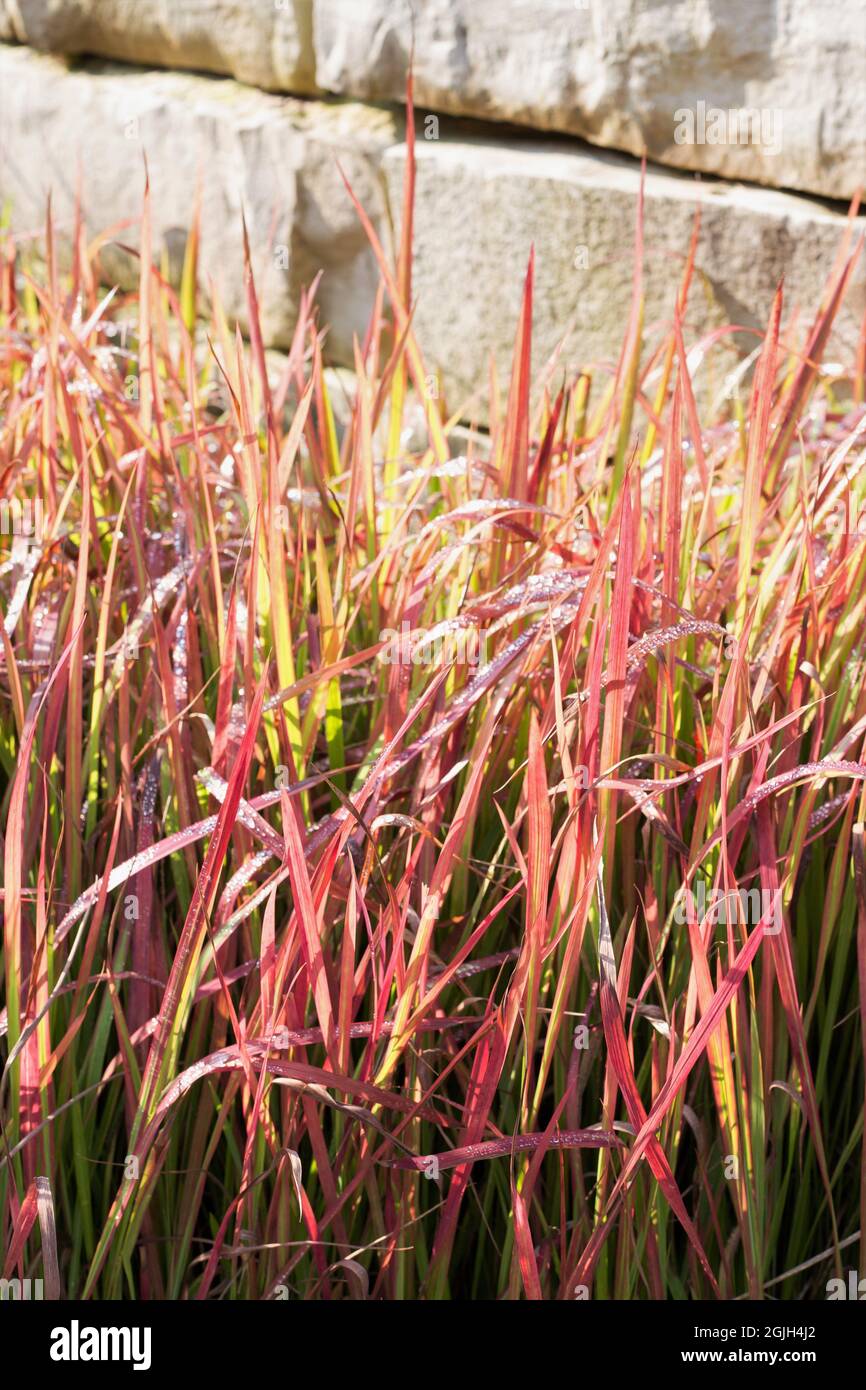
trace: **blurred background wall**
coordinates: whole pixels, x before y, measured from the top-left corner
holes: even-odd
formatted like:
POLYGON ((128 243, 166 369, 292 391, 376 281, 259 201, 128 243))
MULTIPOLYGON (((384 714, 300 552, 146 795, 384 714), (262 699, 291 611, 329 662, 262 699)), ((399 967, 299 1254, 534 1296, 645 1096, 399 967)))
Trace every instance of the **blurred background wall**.
MULTIPOLYGON (((527 255, 536 249, 536 358, 552 354, 566 332, 568 361, 600 361, 619 351, 628 310, 642 156, 646 156, 645 207, 646 327, 672 314, 675 272, 687 253, 697 206, 702 216, 691 315, 704 333, 723 323, 760 325, 784 270, 788 312, 812 313, 840 246, 849 205, 866 178, 866 0, 532 0, 36 0, 0 0, 0 202, 16 235, 39 234, 49 190, 61 236, 69 232, 78 191, 91 235, 109 231, 102 261, 110 278, 130 279, 147 160, 157 244, 176 273, 198 191, 202 200, 202 288, 217 284, 227 312, 244 321, 240 212, 247 218, 269 345, 288 346, 301 288, 322 271, 319 299, 331 361, 351 364, 353 335, 364 333, 378 273, 342 180, 343 169, 387 244, 398 219, 405 159, 405 93, 410 54, 414 54, 417 155, 416 322, 425 351, 451 391, 470 392, 485 378, 490 351, 504 358, 513 337, 527 255)), ((865 301, 863 269, 836 331, 848 351, 855 347, 865 301)))

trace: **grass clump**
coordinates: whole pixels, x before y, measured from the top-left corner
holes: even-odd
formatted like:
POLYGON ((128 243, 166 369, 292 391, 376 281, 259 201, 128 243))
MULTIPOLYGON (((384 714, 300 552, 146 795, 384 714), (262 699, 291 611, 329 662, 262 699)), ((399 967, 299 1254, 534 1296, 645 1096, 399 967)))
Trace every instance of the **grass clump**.
POLYGON ((146 199, 138 292, 105 295, 83 237, 61 273, 49 224, 44 265, 26 270, 11 236, 0 247, 0 470, 3 482, 0 812, 3 840, 3 1057, 0 1203, 4 1275, 44 1276, 48 1295, 173 1299, 646 1298, 820 1296, 829 1276, 863 1260, 863 1027, 866 1004, 866 884, 863 843, 866 716, 863 354, 831 376, 820 359, 859 248, 844 247, 807 334, 788 335, 780 290, 760 344, 750 393, 705 419, 682 336, 692 265, 671 289, 671 319, 659 341, 642 346, 639 226, 634 306, 619 363, 563 379, 556 363, 531 374, 532 260, 509 381, 462 455, 411 326, 411 157, 402 238, 393 270, 370 227, 384 288, 355 364, 357 388, 346 424, 338 428, 312 292, 302 304, 293 349, 269 376, 250 266, 247 344, 212 304, 207 334, 196 333, 196 231, 178 295, 151 263, 146 199), (425 437, 407 450, 405 428, 413 410, 425 437))

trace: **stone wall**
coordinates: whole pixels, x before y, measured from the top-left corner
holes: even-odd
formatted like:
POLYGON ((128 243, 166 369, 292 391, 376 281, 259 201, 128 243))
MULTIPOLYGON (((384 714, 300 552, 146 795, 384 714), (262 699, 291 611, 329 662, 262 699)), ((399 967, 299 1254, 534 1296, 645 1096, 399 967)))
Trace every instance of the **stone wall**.
POLYGON ((370 101, 401 102, 414 37, 417 102, 434 110, 573 134, 600 146, 639 155, 670 165, 840 198, 850 198, 866 177, 866 0, 546 0, 0 0, 0 34, 39 48, 226 74, 264 89, 300 95, 327 92, 370 101), (731 111, 752 113, 745 130, 732 130, 731 111))
MULTIPOLYGON (((0 56, 0 203, 8 203, 16 233, 39 232, 49 189, 62 233, 80 183, 90 232, 115 228, 102 259, 110 275, 132 283, 136 266, 122 246, 135 242, 147 155, 156 241, 177 265, 199 184, 203 200, 202 283, 217 285, 227 313, 244 323, 240 209, 248 219, 268 345, 288 345, 301 288, 323 271, 319 299, 331 361, 351 364, 353 336, 364 332, 379 277, 337 167, 341 164, 387 242, 399 200, 405 153, 402 99, 414 25, 418 159, 416 320, 426 355, 454 392, 483 386, 490 351, 507 364, 529 245, 537 247, 536 366, 540 367, 570 326, 566 360, 599 362, 614 356, 622 340, 631 289, 631 250, 642 152, 651 156, 646 178, 647 329, 670 316, 675 271, 687 251, 695 208, 701 206, 702 228, 691 307, 693 331, 731 322, 758 328, 784 271, 787 311, 813 312, 841 241, 846 201, 866 178, 866 0, 839 7, 816 0, 586 0, 272 0, 0 0, 0 56)), ((866 294, 862 264, 832 346, 853 353, 866 294)))
POLYGON ((0 37, 14 38, 35 48, 65 53, 98 55, 139 64, 188 69, 230 75, 242 81, 272 91, 308 96, 316 91, 312 0, 158 0, 0 0, 0 37))
POLYGON ((352 334, 364 335, 379 278, 368 243, 344 188, 340 166, 381 223, 384 205, 380 169, 383 152, 396 141, 403 124, 397 114, 360 104, 307 102, 273 96, 231 81, 216 81, 186 73, 147 70, 95 62, 70 69, 63 60, 21 48, 0 46, 0 202, 9 199, 15 231, 40 235, 49 191, 61 233, 70 227, 79 186, 91 233, 113 229, 113 237, 101 255, 108 273, 130 286, 137 282, 136 262, 119 248, 136 241, 144 187, 145 154, 150 178, 153 231, 157 260, 165 248, 177 268, 199 185, 202 193, 202 286, 216 285, 228 317, 245 322, 246 300, 243 279, 242 212, 250 232, 267 345, 289 346, 300 291, 323 271, 319 301, 332 361, 352 363, 352 334))

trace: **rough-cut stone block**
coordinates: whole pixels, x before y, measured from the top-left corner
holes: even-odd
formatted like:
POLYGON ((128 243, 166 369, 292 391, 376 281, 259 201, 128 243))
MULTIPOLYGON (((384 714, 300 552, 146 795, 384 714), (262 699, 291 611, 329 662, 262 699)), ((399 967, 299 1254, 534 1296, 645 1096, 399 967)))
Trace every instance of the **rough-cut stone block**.
POLYGON ((33 47, 71 54, 93 54, 141 64, 194 69, 230 75, 263 89, 305 95, 315 91, 312 33, 312 0, 0 0, 0 37, 14 36, 33 47), (7 33, 3 34, 3 7, 7 10, 7 33))
MULTIPOLYGON (((443 122, 443 139, 418 142, 416 197, 415 328, 430 365, 441 369, 451 392, 449 406, 484 388, 486 359, 494 352, 501 371, 508 371, 529 247, 536 251, 534 366, 539 371, 572 324, 562 361, 579 365, 615 361, 625 333, 631 300, 635 216, 640 182, 640 166, 624 157, 596 151, 579 154, 566 141, 496 143, 449 133, 443 122)), ((689 342, 725 323, 763 329, 778 281, 784 274, 786 315, 799 305, 801 329, 815 312, 841 243, 846 219, 809 199, 776 191, 709 181, 650 168, 645 185, 645 325, 648 341, 669 323, 699 201, 701 209, 701 232, 687 323, 689 342)), ((852 364, 865 300, 862 256, 854 286, 839 316, 832 351, 852 364)), ((715 347, 697 372, 702 394, 721 387, 732 357, 715 347)), ((403 147, 394 147, 384 156, 392 203, 398 197, 405 161, 403 147)), ((739 346, 754 347, 758 338, 742 335, 739 346)))
MULTIPOLYGON (((328 349, 332 360, 352 362, 352 337, 365 331, 378 277, 374 260, 342 181, 338 160, 367 206, 378 216, 384 203, 380 177, 382 151, 398 137, 398 126, 390 113, 349 103, 302 102, 266 94, 228 80, 93 64, 69 71, 63 61, 22 48, 0 47, 0 201, 11 200, 14 229, 38 232, 44 224, 47 193, 52 190, 55 220, 69 228, 78 177, 90 234, 130 222, 114 233, 116 243, 136 243, 144 183, 144 155, 148 161, 155 249, 165 246, 176 264, 182 252, 200 178, 202 198, 201 264, 204 287, 212 276, 229 316, 246 321, 242 249, 242 211, 248 224, 266 342, 280 346, 290 343, 300 289, 324 271, 319 297, 323 321, 329 324, 328 349)), ((134 262, 108 247, 106 263, 110 273, 128 284, 137 275, 134 262)))
POLYGON ((556 0, 314 0, 316 79, 326 89, 372 100, 400 100, 414 36, 416 101, 433 109, 573 133, 601 146, 648 157, 675 166, 848 199, 866 180, 866 0, 785 0, 556 0), (751 121, 730 117, 745 107, 756 113, 751 121))

